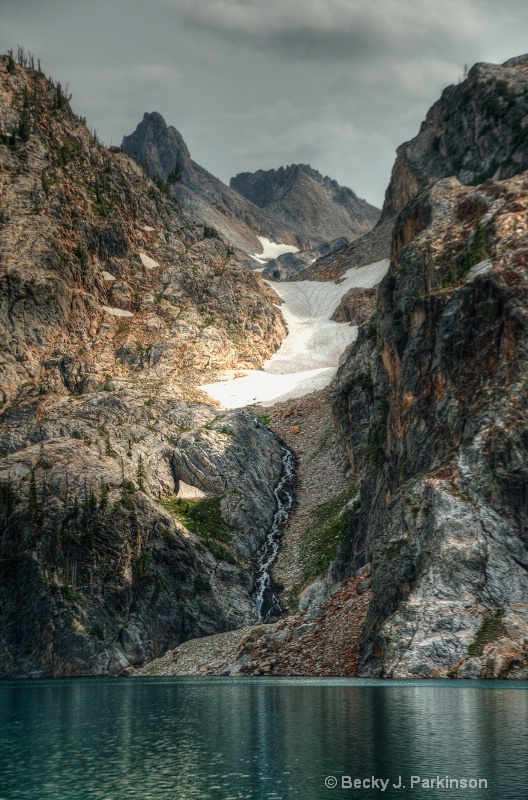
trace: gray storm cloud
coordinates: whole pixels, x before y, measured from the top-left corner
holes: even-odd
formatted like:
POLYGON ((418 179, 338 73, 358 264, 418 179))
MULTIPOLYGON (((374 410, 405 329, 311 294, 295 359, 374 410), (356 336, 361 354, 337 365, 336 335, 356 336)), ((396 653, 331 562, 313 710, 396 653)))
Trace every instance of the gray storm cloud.
POLYGON ((500 4, 486 0, 355 0, 219 0, 91 0, 90 4, 77 0, 0 0, 0 49, 23 45, 41 59, 45 72, 70 85, 75 109, 86 117, 104 141, 116 143, 133 130, 145 111, 157 110, 184 135, 193 158, 223 180, 241 171, 269 168, 300 161, 311 164, 374 203, 381 204, 397 145, 415 134, 427 110, 445 86, 460 79, 466 64, 484 60, 498 62, 525 51, 528 8, 523 0, 506 0, 500 4))
POLYGON ((445 0, 435 3, 425 3, 421 0, 380 0, 366 4, 361 0, 291 0, 286 4, 279 0, 269 0, 265 3, 254 0, 205 0, 197 3, 189 0, 174 3, 186 24, 242 44, 280 51, 285 56, 312 59, 351 60, 375 60, 403 53, 416 56, 419 52, 428 52, 431 45, 450 47, 471 26, 476 34, 484 22, 475 3, 470 0, 445 0))

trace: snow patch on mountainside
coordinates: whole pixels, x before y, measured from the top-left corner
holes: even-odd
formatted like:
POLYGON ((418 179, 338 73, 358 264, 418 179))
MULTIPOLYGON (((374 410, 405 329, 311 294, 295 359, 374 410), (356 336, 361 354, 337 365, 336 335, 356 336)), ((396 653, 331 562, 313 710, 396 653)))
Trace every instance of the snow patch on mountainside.
POLYGON ((227 408, 238 408, 255 403, 271 405, 275 402, 302 396, 325 386, 332 380, 337 370, 341 353, 356 339, 358 328, 345 323, 334 322, 330 319, 343 296, 353 288, 371 288, 377 285, 388 270, 390 260, 386 259, 363 267, 349 269, 339 282, 305 281, 269 284, 277 293, 283 302, 281 308, 289 333, 278 350, 264 365, 263 370, 250 371, 243 377, 206 385, 200 387, 227 408))
POLYGON ((292 253, 299 252, 299 248, 297 247, 285 244, 273 242, 265 237, 257 236, 262 246, 262 253, 258 254, 253 254, 252 258, 263 264, 269 260, 274 259, 285 253, 292 253))

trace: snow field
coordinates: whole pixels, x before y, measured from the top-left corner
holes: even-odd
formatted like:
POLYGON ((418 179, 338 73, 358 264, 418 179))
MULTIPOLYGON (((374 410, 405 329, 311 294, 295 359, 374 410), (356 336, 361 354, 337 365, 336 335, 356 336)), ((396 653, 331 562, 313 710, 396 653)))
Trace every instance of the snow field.
POLYGON ((388 270, 390 260, 386 259, 363 267, 349 269, 339 282, 300 281, 296 282, 269 283, 283 301, 280 307, 289 332, 277 352, 264 365, 262 370, 248 371, 244 377, 204 385, 200 388, 221 403, 225 408, 234 409, 258 403, 268 407, 276 402, 303 396, 328 385, 336 374, 341 354, 357 337, 357 326, 335 322, 330 319, 340 303, 341 298, 353 288, 372 288, 379 283, 388 270))

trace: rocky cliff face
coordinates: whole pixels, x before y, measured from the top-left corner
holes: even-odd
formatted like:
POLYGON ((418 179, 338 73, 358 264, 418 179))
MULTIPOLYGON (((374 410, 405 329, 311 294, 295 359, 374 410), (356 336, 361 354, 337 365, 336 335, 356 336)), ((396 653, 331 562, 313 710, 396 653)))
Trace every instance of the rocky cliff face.
POLYGON ((365 325, 340 372, 334 395, 335 416, 360 493, 360 504, 352 518, 350 539, 333 576, 344 576, 371 563, 373 599, 361 641, 360 674, 388 676, 523 678, 527 672, 528 642, 528 479, 527 396, 528 298, 527 291, 528 215, 525 152, 519 145, 528 87, 528 58, 522 57, 499 67, 476 65, 465 83, 447 90, 429 114, 418 137, 400 150, 384 210, 399 211, 393 231, 391 268, 380 287, 375 324, 365 325), (495 178, 475 187, 467 184, 487 176, 492 164, 495 178), (459 158, 459 178, 453 176, 453 158, 459 158))
POLYGON ((417 136, 399 147, 385 199, 380 221, 372 231, 333 254, 319 259, 298 274, 301 279, 333 279, 352 266, 357 266, 386 257, 389 251, 391 233, 395 216, 425 189, 444 177, 455 176, 465 185, 478 185, 491 178, 499 179, 508 178, 528 169, 528 126, 525 121, 528 114, 528 95, 526 91, 528 56, 520 56, 500 65, 480 63, 473 66, 466 80, 455 86, 448 86, 429 111, 417 136))
POLYGON ((476 63, 469 72, 467 79, 458 85, 446 88, 438 102, 432 106, 416 137, 398 148, 397 157, 383 207, 383 216, 391 216, 403 209, 407 202, 417 196, 423 189, 445 176, 455 176, 465 185, 478 185, 491 178, 505 179, 528 169, 528 126, 525 121, 528 113, 528 97, 526 90, 528 67, 528 55, 508 60, 502 65, 476 63))
POLYGON ((282 471, 281 446, 268 430, 244 414, 221 416, 195 387, 222 370, 259 364, 275 350, 286 332, 272 293, 219 239, 204 237, 204 226, 183 213, 164 186, 156 186, 126 154, 106 151, 71 110, 63 92, 40 73, 2 58, 0 62, 0 282, 1 387, 0 448, 0 676, 113 674, 134 663, 142 663, 188 637, 234 628, 257 619, 252 599, 252 559, 274 511, 272 490, 282 471), (202 501, 180 499, 191 492, 202 501))
MULTIPOLYGON (((281 445, 271 432, 247 413, 218 413, 196 387, 222 370, 260 364, 285 335, 273 293, 220 242, 180 210, 164 181, 154 185, 127 155, 105 151, 73 114, 62 92, 41 75, 1 59, 0 104, 2 411, 0 424, 0 676, 114 674, 158 657, 188 639, 254 625, 252 562, 274 512, 272 489, 282 472, 281 445)), ((353 674, 398 677, 516 678, 528 676, 528 361, 528 168, 521 149, 528 57, 497 67, 477 64, 464 84, 446 90, 414 142, 401 148, 381 220, 373 231, 309 267, 311 277, 337 280, 345 269, 378 260, 390 245, 392 265, 378 292, 360 291, 344 296, 336 317, 359 324, 358 340, 343 357, 332 399, 336 429, 348 459, 348 478, 338 475, 339 496, 297 517, 298 550, 305 560, 300 615, 226 639, 229 653, 217 643, 178 647, 155 670, 293 674, 353 674), (479 164, 496 164, 494 176, 476 185, 479 164), (490 146, 470 168, 482 136, 490 146), (310 549, 301 544, 311 525, 310 549)), ((336 490, 326 449, 332 436, 315 424, 308 399, 303 409, 289 410, 283 421, 292 438, 307 443, 310 481, 327 464, 317 491, 336 490)), ((157 150, 164 175, 175 168, 167 159, 178 145, 184 171, 185 152, 174 136, 166 153, 157 150)), ((289 548, 286 574, 294 575, 294 547, 289 548)))
POLYGON ((231 179, 229 188, 192 160, 181 134, 173 126, 167 126, 160 114, 148 113, 132 134, 123 138, 122 149, 142 164, 146 164, 151 174, 170 182, 170 191, 182 207, 196 218, 217 229, 227 241, 248 254, 260 253, 262 247, 256 236, 263 236, 273 241, 297 246, 305 251, 316 248, 323 243, 341 237, 351 240, 372 228, 379 217, 379 210, 360 199, 348 188, 339 186, 336 182, 305 165, 295 165, 277 170, 242 173, 231 179))
POLYGON ((210 406, 182 404, 165 393, 144 407, 145 396, 127 391, 96 393, 84 399, 47 402, 44 414, 26 403, 3 416, 2 447, 13 451, 0 460, 1 521, 2 525, 0 612, 2 621, 1 652, 2 676, 111 674, 159 655, 179 641, 237 627, 258 620, 252 598, 252 557, 263 539, 274 513, 272 490, 282 471, 280 447, 270 432, 242 414, 233 414, 219 421, 210 406), (206 492, 204 500, 191 502, 175 498, 182 481, 206 492))
POLYGON ((227 242, 247 254, 260 253, 262 248, 257 236, 263 236, 272 240, 294 245, 296 241, 290 228, 261 209, 224 184, 191 159, 188 149, 180 133, 172 126, 168 126, 159 113, 145 113, 142 121, 131 135, 123 138, 122 149, 141 164, 145 164, 152 175, 169 182, 169 191, 175 197, 182 208, 194 218, 217 230, 227 242))
POLYGON ((323 254, 314 261, 296 272, 294 280, 309 280, 332 281, 338 279, 349 269, 353 267, 361 267, 390 257, 392 231, 394 223, 394 217, 383 217, 378 222, 375 227, 355 240, 327 253, 323 254))
POLYGON ((322 175, 307 165, 298 164, 273 170, 241 173, 230 180, 230 187, 261 208, 295 232, 300 248, 309 249, 343 236, 351 240, 372 229, 379 217, 379 210, 356 196, 353 191, 322 175))
POLYGON ((325 242, 317 247, 292 253, 285 253, 267 262, 266 266, 262 271, 263 276, 281 280, 296 279, 299 274, 308 271, 313 263, 333 254, 342 251, 349 243, 348 237, 342 236, 329 242, 325 242))
POLYGON ((285 332, 281 318, 274 306, 274 296, 258 278, 242 266, 219 239, 204 237, 204 227, 182 213, 171 197, 144 177, 134 161, 120 153, 110 153, 96 141, 43 77, 19 71, 9 74, 3 62, 1 102, 3 127, 1 220, 2 248, 2 337, 6 343, 2 368, 3 401, 13 398, 21 386, 81 392, 99 387, 106 377, 172 377, 181 385, 196 383, 196 370, 214 371, 216 365, 238 367, 264 359, 275 350, 285 332), (22 120, 27 120, 28 131, 21 136, 22 120))

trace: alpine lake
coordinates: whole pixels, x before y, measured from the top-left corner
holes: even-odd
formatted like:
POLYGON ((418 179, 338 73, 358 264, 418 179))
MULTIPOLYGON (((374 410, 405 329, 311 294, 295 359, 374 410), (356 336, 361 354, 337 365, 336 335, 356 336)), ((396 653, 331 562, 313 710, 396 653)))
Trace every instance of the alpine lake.
POLYGON ((250 800, 325 800, 333 798, 391 798, 419 800, 442 798, 470 798, 492 800, 524 800, 528 795, 528 682, 390 681, 284 678, 188 678, 102 678, 6 681, 0 683, 0 800, 250 800))

